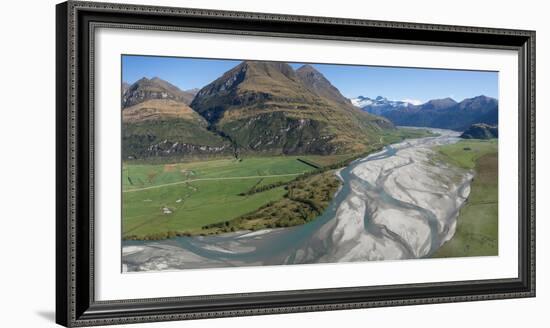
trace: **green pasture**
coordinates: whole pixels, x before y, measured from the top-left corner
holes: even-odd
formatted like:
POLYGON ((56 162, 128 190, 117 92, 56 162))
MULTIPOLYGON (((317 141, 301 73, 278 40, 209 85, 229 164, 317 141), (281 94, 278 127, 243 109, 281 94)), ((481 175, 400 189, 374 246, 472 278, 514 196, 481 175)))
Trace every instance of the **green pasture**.
POLYGON ((440 155, 449 162, 464 168, 475 170, 475 175, 470 194, 466 203, 460 212, 457 223, 457 229, 453 238, 445 244, 435 253, 434 257, 494 256, 498 254, 498 155, 497 140, 469 140, 450 145, 439 147, 440 155))
POLYGON ((302 173, 310 170, 313 168, 298 161, 296 156, 279 156, 277 157, 258 157, 244 158, 239 160, 234 158, 171 164, 145 164, 125 163, 123 166, 123 188, 125 191, 178 182, 204 179, 238 177, 261 176, 292 174, 302 173))
POLYGON ((280 156, 278 157, 263 157, 245 158, 241 160, 227 159, 176 164, 165 164, 149 165, 125 163, 123 167, 123 237, 143 237, 173 231, 177 232, 198 233, 201 227, 205 225, 229 220, 255 210, 263 205, 281 198, 285 194, 284 186, 247 196, 239 196, 238 194, 262 185, 292 180, 301 173, 313 170, 311 166, 299 162, 295 156, 280 156))
POLYGON ((454 144, 438 147, 439 154, 439 158, 464 169, 474 169, 476 165, 476 161, 482 156, 492 153, 496 153, 498 150, 498 140, 496 139, 485 140, 473 139, 469 139, 467 140, 462 140, 459 142, 454 144))

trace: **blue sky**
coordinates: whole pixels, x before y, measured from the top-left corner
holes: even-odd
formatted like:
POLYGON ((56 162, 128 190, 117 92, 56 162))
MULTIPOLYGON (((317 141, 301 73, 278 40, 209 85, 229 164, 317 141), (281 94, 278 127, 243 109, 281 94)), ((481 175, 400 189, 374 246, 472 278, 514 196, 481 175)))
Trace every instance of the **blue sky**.
MULTIPOLYGON (((319 71, 348 98, 353 98, 360 95, 370 97, 383 96, 393 100, 413 100, 423 102, 433 99, 450 97, 458 101, 480 95, 498 98, 498 72, 456 70, 390 67, 319 64, 311 64, 319 71)), ((132 83, 143 77, 159 77, 177 86, 181 89, 201 88, 241 62, 237 60, 204 59, 123 55, 122 60, 122 77, 125 82, 132 83)), ((296 70, 302 63, 290 63, 296 70)))

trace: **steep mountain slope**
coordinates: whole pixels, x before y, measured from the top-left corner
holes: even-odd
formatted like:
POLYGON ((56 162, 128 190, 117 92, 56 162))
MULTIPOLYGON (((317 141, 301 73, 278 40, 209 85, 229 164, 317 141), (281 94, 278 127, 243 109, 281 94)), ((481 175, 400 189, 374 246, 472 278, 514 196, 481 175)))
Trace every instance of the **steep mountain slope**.
POLYGON ((346 152, 359 152, 365 150, 368 145, 379 140, 378 133, 383 129, 392 127, 391 123, 384 119, 364 113, 354 107, 322 75, 311 67, 300 68, 297 73, 287 63, 244 61, 208 85, 201 89, 192 102, 191 107, 208 120, 213 127, 229 138, 243 151, 293 154, 302 153, 328 154, 346 152))
POLYGON ((302 65, 296 72, 298 77, 306 87, 308 90, 322 98, 328 102, 333 106, 345 111, 347 115, 350 115, 359 125, 368 130, 373 128, 377 129, 381 128, 386 129, 394 128, 390 121, 379 116, 369 115, 364 111, 358 111, 356 107, 352 104, 351 100, 343 96, 337 88, 331 84, 329 80, 312 66, 310 65, 302 65))
MULTIPOLYGON (((186 90, 183 91, 190 95, 194 98, 194 96, 201 90, 198 88, 194 88, 186 90)), ((189 103, 191 103, 192 99, 190 99, 189 103)))
POLYGON ((122 112, 123 122, 128 123, 137 123, 157 120, 176 119, 183 119, 194 122, 200 125, 206 126, 206 121, 199 114, 194 111, 186 104, 169 99, 150 99, 130 107, 125 108, 122 112))
POLYGON ((310 91, 316 94, 321 97, 339 104, 350 105, 351 101, 347 98, 342 95, 339 90, 335 87, 318 71, 314 67, 310 65, 304 65, 295 71, 297 76, 307 88, 310 91))
POLYGON ((471 125, 475 123, 484 123, 494 125, 498 124, 498 102, 496 99, 484 96, 480 96, 472 98, 466 99, 458 103, 450 98, 431 100, 421 105, 415 106, 398 107, 388 110, 382 112, 374 110, 368 106, 363 107, 363 109, 372 113, 377 113, 387 118, 396 125, 430 127, 451 129, 461 131, 465 130, 471 125))
POLYGON ((142 79, 127 89, 127 103, 138 102, 132 106, 122 107, 122 151, 124 159, 141 159, 158 156, 209 156, 215 154, 231 154, 233 149, 230 143, 222 137, 208 130, 208 122, 182 101, 182 97, 171 86, 168 82, 157 79, 148 80, 142 79))
POLYGON ((191 103, 194 96, 192 93, 180 90, 179 88, 173 85, 168 82, 157 77, 150 79, 144 78, 137 81, 127 88, 126 92, 123 93, 122 100, 122 108, 129 107, 150 99, 170 99, 187 104, 191 103))
POLYGON ((126 82, 122 82, 121 89, 121 94, 122 96, 126 93, 130 86, 131 85, 126 82))

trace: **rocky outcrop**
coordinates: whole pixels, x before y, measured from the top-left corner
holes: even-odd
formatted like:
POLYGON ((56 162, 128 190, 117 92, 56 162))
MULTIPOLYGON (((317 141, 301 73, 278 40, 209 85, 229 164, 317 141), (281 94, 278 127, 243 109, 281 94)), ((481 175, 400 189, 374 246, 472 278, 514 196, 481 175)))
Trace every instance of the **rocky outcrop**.
POLYGON ((482 123, 478 123, 472 125, 462 133, 461 138, 468 139, 489 139, 498 138, 498 130, 497 126, 493 126, 486 124, 482 123))
POLYGON ((162 142, 151 145, 147 148, 146 153, 147 156, 168 156, 181 154, 190 155, 218 154, 223 153, 227 153, 230 148, 230 145, 215 146, 199 145, 175 142, 172 142, 167 140, 163 140, 162 142))

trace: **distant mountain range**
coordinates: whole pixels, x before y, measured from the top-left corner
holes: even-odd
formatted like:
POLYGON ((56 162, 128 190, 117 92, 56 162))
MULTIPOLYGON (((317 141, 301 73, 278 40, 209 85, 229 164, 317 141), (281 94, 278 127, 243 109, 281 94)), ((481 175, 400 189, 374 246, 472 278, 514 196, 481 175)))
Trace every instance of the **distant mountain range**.
POLYGON ((411 102, 388 100, 387 98, 380 96, 372 98, 360 96, 351 100, 353 105, 362 109, 370 113, 377 115, 382 115, 387 112, 402 108, 406 108, 414 106, 411 102))
POLYGON ((319 72, 308 64, 296 70, 286 63, 244 61, 198 91, 183 91, 168 82, 158 78, 149 79, 143 78, 130 85, 122 84, 123 136, 123 157, 128 158, 143 158, 153 156, 188 155, 204 155, 223 153, 242 153, 305 154, 332 154, 365 151, 370 144, 377 142, 381 131, 393 128, 393 124, 387 119, 368 113, 357 108, 346 98, 319 72))
POLYGON ((435 99, 419 105, 415 105, 402 101, 392 101, 380 96, 374 99, 363 97, 359 97, 352 100, 353 104, 372 114, 380 115, 392 121, 395 125, 443 128, 464 131, 471 125, 475 123, 485 123, 491 125, 497 125, 498 121, 498 101, 493 98, 481 95, 477 97, 471 98, 458 102, 450 98, 435 99))

